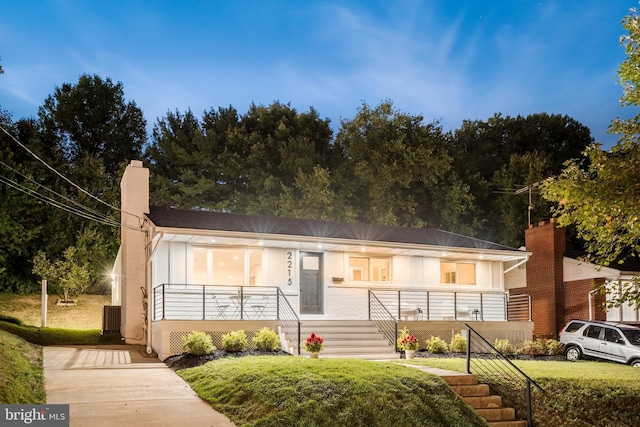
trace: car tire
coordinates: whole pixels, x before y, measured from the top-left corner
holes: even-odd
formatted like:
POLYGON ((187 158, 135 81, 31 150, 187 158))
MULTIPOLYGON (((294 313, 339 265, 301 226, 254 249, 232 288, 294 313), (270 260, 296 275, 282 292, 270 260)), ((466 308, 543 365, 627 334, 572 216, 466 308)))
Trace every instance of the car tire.
POLYGON ((579 347, 575 346, 570 346, 566 348, 565 353, 565 357, 570 361, 576 361, 581 359, 582 357, 582 353, 579 347))
POLYGON ((629 362, 630 366, 640 368, 640 359, 634 359, 630 363, 629 362))

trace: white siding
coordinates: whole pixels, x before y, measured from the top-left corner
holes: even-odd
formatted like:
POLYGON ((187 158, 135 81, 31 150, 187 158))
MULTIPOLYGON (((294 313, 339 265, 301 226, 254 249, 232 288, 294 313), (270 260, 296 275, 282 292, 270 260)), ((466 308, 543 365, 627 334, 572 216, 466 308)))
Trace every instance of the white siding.
POLYGON ((330 286, 327 291, 326 306, 325 314, 333 319, 346 320, 350 319, 359 320, 368 318, 368 290, 356 288, 342 288, 338 286, 330 286))
POLYGON ((152 288, 161 284, 170 283, 169 276, 171 261, 169 254, 169 243, 160 243, 155 251, 152 263, 153 273, 152 275, 153 279, 152 288))
POLYGON ((423 267, 423 262, 424 258, 420 257, 411 257, 409 266, 410 276, 410 284, 416 286, 424 286, 426 282, 425 279, 423 267))
POLYGON ((423 284, 429 288, 436 288, 440 287, 440 259, 436 258, 423 258, 423 274, 424 280, 423 284))
POLYGON ((188 283, 187 272, 187 252, 185 243, 171 243, 170 246, 170 283, 177 284, 184 284, 188 283))
POLYGON ((406 256, 396 256, 392 258, 392 282, 394 285, 405 286, 411 285, 411 270, 410 257, 406 256))
MULTIPOLYGON (((511 289, 522 288, 526 287, 526 264, 522 264, 522 265, 513 269, 505 274, 504 275, 505 290, 511 289)), ((517 263, 514 261, 512 262, 504 262, 504 269, 505 270, 515 265, 517 263)))

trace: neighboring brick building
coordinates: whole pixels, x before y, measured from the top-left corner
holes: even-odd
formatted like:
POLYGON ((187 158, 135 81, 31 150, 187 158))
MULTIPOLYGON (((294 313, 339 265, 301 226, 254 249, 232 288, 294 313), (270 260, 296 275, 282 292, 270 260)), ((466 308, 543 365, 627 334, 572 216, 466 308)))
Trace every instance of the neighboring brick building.
POLYGON ((604 305, 606 299, 604 295, 597 295, 593 290, 595 285, 611 280, 624 280, 634 273, 627 273, 617 269, 604 267, 600 268, 592 264, 580 261, 566 256, 566 244, 565 229, 557 227, 556 219, 552 218, 531 226, 525 232, 525 249, 532 254, 524 267, 526 271, 526 279, 521 286, 509 289, 510 295, 527 294, 531 295, 532 317, 534 324, 533 336, 544 338, 557 338, 559 330, 571 319, 590 319, 620 321, 638 323, 640 319, 638 312, 630 307, 623 307, 605 312, 604 305))

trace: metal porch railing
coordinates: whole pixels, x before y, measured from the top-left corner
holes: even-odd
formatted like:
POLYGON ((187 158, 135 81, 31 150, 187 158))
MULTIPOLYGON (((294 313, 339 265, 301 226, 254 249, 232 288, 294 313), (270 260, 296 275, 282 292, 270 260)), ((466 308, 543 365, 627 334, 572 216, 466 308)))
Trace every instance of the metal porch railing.
POLYGON ((290 337, 295 337, 297 342, 297 351, 300 352, 300 320, 290 303, 279 287, 202 285, 194 284, 160 284, 153 289, 152 314, 154 320, 275 320, 280 322, 281 330, 290 337))
POLYGON ((401 290, 381 289, 371 291, 396 319, 415 320, 444 320, 489 321, 507 321, 508 296, 502 292, 474 292, 422 290, 405 289, 401 290))
POLYGON ((545 390, 515 365, 469 325, 464 323, 468 329, 467 340, 466 365, 466 372, 476 374, 483 383, 487 384, 497 393, 502 396, 504 402, 515 409, 518 416, 526 420, 529 427, 533 427, 532 404, 532 386, 543 392, 545 390))
POLYGON ((532 311, 531 296, 528 294, 517 294, 508 296, 507 313, 507 319, 511 321, 532 321, 532 311))
POLYGON ((396 353, 398 351, 397 344, 398 326, 398 322, 390 312, 370 289, 368 293, 369 300, 368 305, 368 314, 369 320, 373 321, 384 336, 393 346, 396 353))

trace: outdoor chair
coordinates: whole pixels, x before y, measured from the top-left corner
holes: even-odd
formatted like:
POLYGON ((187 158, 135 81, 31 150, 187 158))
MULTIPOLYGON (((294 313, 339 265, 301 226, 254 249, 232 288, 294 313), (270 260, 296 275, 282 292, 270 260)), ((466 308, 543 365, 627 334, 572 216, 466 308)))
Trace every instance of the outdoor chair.
POLYGON ((229 308, 230 304, 225 304, 223 301, 222 304, 219 297, 215 295, 211 296, 214 300, 218 309, 218 316, 215 318, 218 319, 221 317, 226 320, 227 319, 225 311, 229 308))
POLYGON ((256 303, 251 305, 251 306, 254 311, 255 319, 259 319, 261 317, 266 319, 265 314, 264 316, 264 311, 268 304, 269 296, 267 295, 263 295, 256 303))

